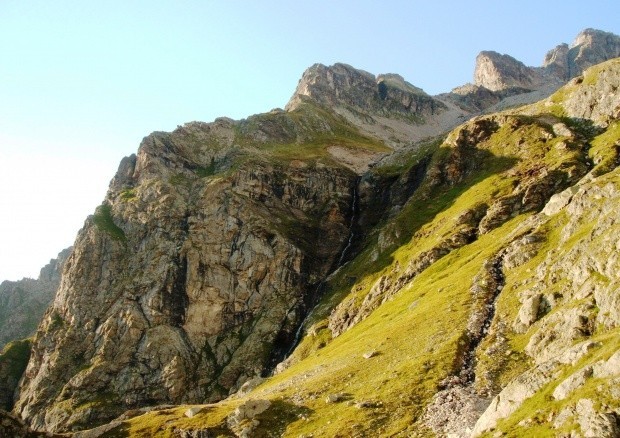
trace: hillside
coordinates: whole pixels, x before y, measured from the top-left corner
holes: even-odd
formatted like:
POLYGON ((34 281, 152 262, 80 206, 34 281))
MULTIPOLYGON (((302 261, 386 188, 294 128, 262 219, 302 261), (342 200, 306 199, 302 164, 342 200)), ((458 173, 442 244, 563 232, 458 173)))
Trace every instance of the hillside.
MULTIPOLYGON (((550 71, 518 66, 519 74, 541 74, 526 87, 504 79, 463 88, 461 92, 432 97, 395 74, 375 76, 340 63, 330 67, 315 64, 304 75, 286 108, 236 121, 222 118, 211 123, 191 122, 170 133, 156 132, 144 138, 136 155, 124 158, 101 206, 87 220, 66 263, 58 293, 38 328, 13 409, 32 429, 65 433, 102 426, 73 436, 324 436, 328 437, 369 436, 617 436, 620 432, 620 369, 617 208, 620 191, 620 59, 612 59, 578 74, 569 69, 570 82, 558 89, 561 77, 550 71), (557 89, 545 100, 492 113, 515 99, 523 102, 557 89)), ((565 55, 570 67, 595 57, 577 47, 565 55)), ((600 33, 589 30, 577 38, 585 44, 592 39, 600 33)), ((503 77, 517 77, 500 65, 503 77)), ((616 53, 612 43, 604 55, 616 53)))

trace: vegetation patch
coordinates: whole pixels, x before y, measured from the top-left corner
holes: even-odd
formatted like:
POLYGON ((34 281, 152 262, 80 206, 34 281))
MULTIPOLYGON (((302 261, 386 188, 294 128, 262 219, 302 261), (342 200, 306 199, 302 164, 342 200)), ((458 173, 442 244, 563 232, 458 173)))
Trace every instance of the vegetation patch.
MULTIPOLYGON (((490 437, 499 432, 509 436, 525 436, 556 437, 560 433, 580 432, 579 425, 574 421, 568 421, 558 429, 554 428, 553 421, 564 408, 574 408, 580 399, 589 399, 594 401, 599 409, 601 405, 606 405, 612 410, 620 408, 619 400, 611 395, 608 379, 588 378, 583 385, 572 391, 568 397, 562 400, 556 400, 552 394, 558 385, 574 373, 595 362, 608 359, 612 354, 620 349, 620 330, 617 329, 591 338, 595 342, 600 342, 603 346, 591 350, 575 364, 564 366, 555 378, 523 403, 510 417, 499 421, 495 431, 482 435, 482 437, 490 437)), ((574 415, 579 416, 578 411, 574 415)))
POLYGON ((133 189, 126 189, 122 190, 120 194, 121 200, 126 201, 130 201, 136 198, 137 194, 136 189, 131 188, 133 189))
POLYGON ((106 233, 115 240, 120 241, 124 243, 127 239, 123 230, 115 224, 112 215, 112 210, 110 204, 102 204, 97 208, 95 213, 93 217, 93 221, 99 230, 106 233))
POLYGON ((613 170, 619 164, 620 158, 620 121, 615 121, 602 133, 594 138, 591 143, 591 147, 589 151, 589 155, 595 165, 592 171, 594 176, 598 176, 613 170))
POLYGON ((195 170, 196 174, 201 178, 203 178, 211 176, 215 174, 217 169, 217 167, 214 159, 212 159, 209 165, 204 167, 197 167, 195 170))
POLYGON ((30 357, 32 345, 32 339, 26 339, 10 342, 5 346, 0 354, 0 369, 5 376, 11 377, 18 381, 21 377, 26 368, 30 357))

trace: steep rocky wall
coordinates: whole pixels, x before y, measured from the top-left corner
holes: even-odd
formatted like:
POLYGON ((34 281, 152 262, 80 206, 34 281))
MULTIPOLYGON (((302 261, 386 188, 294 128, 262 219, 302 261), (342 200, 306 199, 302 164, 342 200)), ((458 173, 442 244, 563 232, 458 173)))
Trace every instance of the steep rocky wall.
POLYGON ((62 430, 101 423, 133 407, 166 403, 199 402, 221 399, 248 379, 267 371, 288 349, 298 324, 312 302, 315 286, 334 264, 349 234, 349 215, 356 175, 341 167, 316 163, 266 161, 259 157, 234 164, 227 122, 223 120, 212 125, 193 125, 170 135, 158 133, 144 139, 138 155, 123 160, 104 203, 87 221, 78 236, 56 298, 38 330, 32 355, 15 409, 37 429, 62 430))

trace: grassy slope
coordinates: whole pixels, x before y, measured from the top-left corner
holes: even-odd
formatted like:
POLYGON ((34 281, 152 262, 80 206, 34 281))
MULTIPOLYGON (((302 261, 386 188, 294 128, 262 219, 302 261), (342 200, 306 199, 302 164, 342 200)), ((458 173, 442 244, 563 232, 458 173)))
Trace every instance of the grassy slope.
MULTIPOLYGON (((591 350, 575 364, 561 367, 557 376, 523 404, 514 414, 499 423, 498 429, 512 436, 520 436, 555 437, 558 432, 569 433, 573 430, 580 431, 576 424, 569 422, 559 430, 554 429, 550 423, 549 418, 554 418, 562 409, 575 405, 578 400, 588 398, 596 401, 597 405, 606 404, 616 409, 620 409, 620 400, 614 399, 602 389, 610 384, 607 379, 588 378, 585 385, 572 392, 570 396, 563 400, 556 400, 551 396, 555 388, 569 376, 587 365, 609 358, 612 354, 620 349, 620 328, 606 328, 599 325, 587 339, 601 343, 600 347, 591 350)), ((593 223, 584 223, 574 231, 573 236, 563 245, 559 244, 560 232, 569 220, 565 214, 559 213, 551 218, 539 231, 545 237, 545 241, 537 256, 525 264, 510 272, 507 278, 506 289, 510 290, 510 294, 502 294, 497 304, 498 313, 503 314, 504 320, 512 321, 516 318, 519 307, 517 299, 519 293, 531 286, 530 273, 551 253, 556 260, 572 247, 579 244, 596 246, 596 242, 589 241, 593 223)), ((609 130, 596 138, 592 143, 597 146, 590 150, 591 156, 601 152, 601 143, 606 142, 610 146, 620 141, 620 133, 612 126, 609 130)), ((523 334, 509 334, 508 338, 512 349, 517 352, 523 350, 530 337, 538 329, 535 323, 530 330, 523 334)), ((501 370, 497 378, 503 385, 528 368, 529 362, 517 362, 514 367, 501 370)), ((600 177, 594 184, 601 186, 608 184, 620 185, 620 171, 617 169, 600 177)), ((562 292, 563 282, 550 283, 545 292, 562 292)), ((579 304, 573 300, 561 304, 553 310, 556 311, 579 304)), ((610 235, 618 235, 620 227, 607 230, 610 235)), ((575 340, 575 343, 583 341, 586 337, 575 340)), ((484 436, 493 436, 492 432, 484 436)), ((605 281, 611 281, 605 277, 605 281)))

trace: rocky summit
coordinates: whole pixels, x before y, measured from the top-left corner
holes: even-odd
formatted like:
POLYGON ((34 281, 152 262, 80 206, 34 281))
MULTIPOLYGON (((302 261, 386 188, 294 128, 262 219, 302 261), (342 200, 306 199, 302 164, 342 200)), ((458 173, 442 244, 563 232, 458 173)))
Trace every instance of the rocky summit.
POLYGON ((145 137, 136 154, 123 159, 101 205, 86 220, 64 264, 55 295, 31 340, 13 340, 0 354, 0 388, 6 388, 0 430, 18 436, 42 436, 53 433, 76 437, 157 436, 192 437, 364 437, 389 436, 490 437, 499 436, 620 437, 620 131, 620 37, 588 28, 570 46, 563 44, 550 51, 541 67, 528 67, 509 56, 486 51, 478 56, 473 83, 433 97, 396 74, 371 74, 344 64, 312 66, 304 73, 287 107, 239 120, 221 118, 209 123, 193 122, 145 137))

